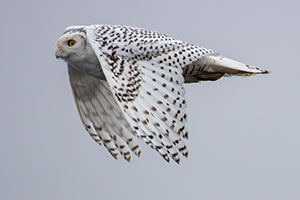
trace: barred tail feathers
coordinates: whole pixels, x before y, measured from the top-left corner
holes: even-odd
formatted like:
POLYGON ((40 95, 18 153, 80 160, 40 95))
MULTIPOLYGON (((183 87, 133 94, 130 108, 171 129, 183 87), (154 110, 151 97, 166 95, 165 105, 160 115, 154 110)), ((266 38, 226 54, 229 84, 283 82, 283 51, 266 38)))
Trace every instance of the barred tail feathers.
POLYGON ((258 74, 266 74, 270 72, 268 71, 255 66, 247 65, 249 64, 244 64, 234 60, 215 54, 216 55, 211 55, 203 57, 204 58, 199 59, 199 64, 204 66, 204 68, 207 67, 207 71, 210 72, 224 73, 225 75, 229 75, 246 76, 258 74))

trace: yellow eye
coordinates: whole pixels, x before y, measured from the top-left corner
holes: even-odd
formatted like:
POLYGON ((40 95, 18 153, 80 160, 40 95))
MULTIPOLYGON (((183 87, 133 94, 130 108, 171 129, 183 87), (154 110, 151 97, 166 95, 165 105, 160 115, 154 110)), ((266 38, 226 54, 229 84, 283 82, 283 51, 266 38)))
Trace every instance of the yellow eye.
POLYGON ((69 40, 68 42, 68 46, 70 46, 70 47, 76 44, 76 41, 73 40, 69 40))

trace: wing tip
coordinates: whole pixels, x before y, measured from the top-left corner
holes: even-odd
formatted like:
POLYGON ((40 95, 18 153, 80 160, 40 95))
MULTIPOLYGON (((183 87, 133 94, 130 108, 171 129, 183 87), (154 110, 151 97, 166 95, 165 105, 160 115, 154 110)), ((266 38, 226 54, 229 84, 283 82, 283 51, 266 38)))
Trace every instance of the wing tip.
POLYGON ((141 150, 140 150, 134 154, 137 156, 140 157, 141 155, 141 150))

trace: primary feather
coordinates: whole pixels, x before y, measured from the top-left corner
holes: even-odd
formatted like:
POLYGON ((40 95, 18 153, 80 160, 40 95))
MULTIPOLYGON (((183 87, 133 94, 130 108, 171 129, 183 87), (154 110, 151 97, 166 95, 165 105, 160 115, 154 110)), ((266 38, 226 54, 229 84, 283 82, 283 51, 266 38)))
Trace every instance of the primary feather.
POLYGON ((56 56, 64 59, 68 64, 70 80, 76 104, 82 121, 88 132, 98 144, 103 144, 116 159, 119 152, 126 160, 130 161, 130 153, 129 149, 139 156, 141 152, 136 137, 141 138, 161 155, 168 162, 170 157, 179 164, 180 158, 179 153, 187 157, 188 153, 184 140, 188 137, 188 132, 185 126, 187 115, 185 110, 186 106, 186 101, 184 97, 185 91, 182 84, 209 80, 214 81, 225 75, 233 75, 244 76, 268 73, 268 71, 226 58, 211 50, 174 39, 155 31, 150 31, 140 28, 125 26, 103 25, 94 25, 90 26, 76 26, 67 28, 64 34, 57 42, 56 56), (66 42, 71 39, 76 41, 74 47, 69 47, 66 42))

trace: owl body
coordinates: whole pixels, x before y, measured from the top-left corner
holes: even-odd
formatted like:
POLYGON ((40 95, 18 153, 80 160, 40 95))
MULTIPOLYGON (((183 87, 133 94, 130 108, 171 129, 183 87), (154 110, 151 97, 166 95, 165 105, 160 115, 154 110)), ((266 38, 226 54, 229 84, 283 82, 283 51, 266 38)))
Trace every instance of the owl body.
POLYGON ((82 121, 86 129, 96 142, 104 145, 114 158, 120 153, 126 160, 130 160, 130 151, 139 156, 141 151, 136 138, 140 138, 161 155, 168 162, 170 157, 178 163, 180 159, 179 153, 186 157, 188 153, 184 140, 189 135, 185 126, 187 115, 185 111, 186 106, 185 93, 183 83, 187 83, 210 80, 214 81, 225 75, 233 75, 244 76, 268 73, 268 71, 226 58, 211 50, 193 45, 167 36, 158 32, 134 27, 114 25, 93 25, 89 26, 79 26, 67 28, 64 33, 58 40, 57 44, 56 57, 64 59, 68 63, 69 75, 75 101, 82 121))

